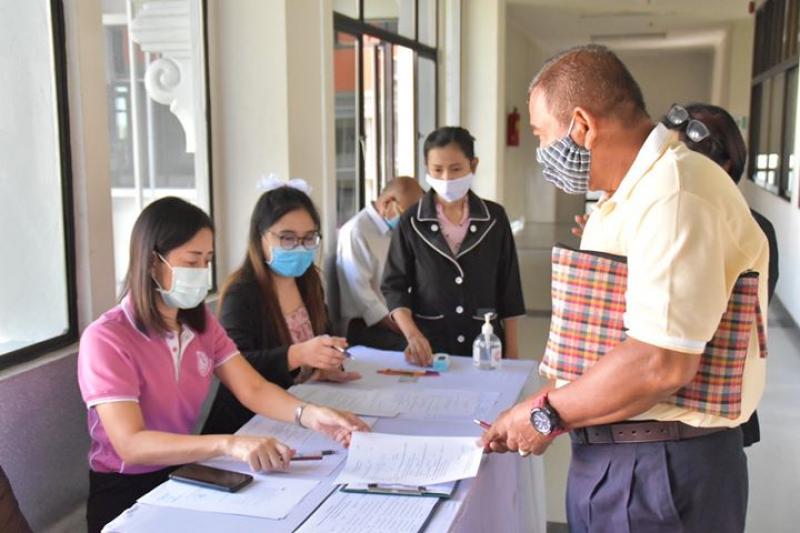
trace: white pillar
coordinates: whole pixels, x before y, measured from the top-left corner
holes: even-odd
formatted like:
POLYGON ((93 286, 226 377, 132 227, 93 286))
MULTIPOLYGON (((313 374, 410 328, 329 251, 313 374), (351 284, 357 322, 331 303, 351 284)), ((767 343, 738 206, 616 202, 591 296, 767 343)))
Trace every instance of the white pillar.
POLYGON ((505 56, 506 0, 472 0, 462 3, 461 38, 461 125, 469 129, 476 139, 476 154, 480 159, 475 190, 480 196, 493 200, 502 201, 505 141, 505 56))

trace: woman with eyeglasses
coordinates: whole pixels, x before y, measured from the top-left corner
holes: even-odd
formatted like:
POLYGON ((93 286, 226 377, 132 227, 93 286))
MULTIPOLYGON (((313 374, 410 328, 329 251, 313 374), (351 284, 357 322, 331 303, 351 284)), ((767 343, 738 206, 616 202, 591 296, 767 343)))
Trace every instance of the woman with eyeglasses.
MULTIPOLYGON (((306 187, 304 182, 297 184, 294 179, 291 185, 281 184, 263 193, 257 202, 251 217, 247 253, 241 267, 232 274, 222 288, 218 310, 220 322, 250 364, 266 379, 284 388, 310 380, 345 382, 360 378, 360 374, 343 370, 345 339, 331 336, 320 273, 313 262, 321 242, 319 214, 309 196, 301 189, 306 187)), ((234 432, 252 417, 253 413, 239 402, 227 387, 220 385, 202 433, 221 433, 234 432)))

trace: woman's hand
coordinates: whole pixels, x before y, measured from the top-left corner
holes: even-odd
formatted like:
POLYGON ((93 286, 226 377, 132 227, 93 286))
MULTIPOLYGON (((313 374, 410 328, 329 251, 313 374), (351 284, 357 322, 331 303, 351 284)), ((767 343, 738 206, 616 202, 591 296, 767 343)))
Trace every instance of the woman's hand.
POLYGON ((351 413, 337 410, 331 408, 309 404, 304 409, 300 421, 303 426, 325 434, 338 442, 345 447, 349 447, 352 432, 358 431, 362 431, 366 432, 370 431, 369 426, 359 418, 351 413))
POLYGON ((295 451, 273 438, 267 437, 252 437, 231 435, 225 448, 225 454, 232 457, 248 463, 253 471, 284 471, 288 470, 291 458, 295 455, 295 451))
POLYGON ((333 370, 317 370, 311 379, 318 381, 324 381, 338 383, 343 383, 360 379, 363 378, 361 374, 357 372, 347 371, 340 368, 333 370))
POLYGON ((408 344, 405 350, 405 357, 407 362, 424 367, 431 366, 432 362, 432 349, 430 344, 426 337, 420 332, 417 332, 407 337, 408 344))
POLYGON ((345 357, 337 348, 345 349, 348 345, 346 339, 338 337, 332 337, 328 335, 321 335, 304 342, 291 345, 288 352, 290 371, 298 367, 304 366, 321 370, 336 370, 340 369, 345 357))
POLYGON ((582 237, 583 231, 588 220, 590 214, 583 214, 581 215, 575 215, 574 219, 576 226, 571 229, 572 234, 577 237, 582 237))

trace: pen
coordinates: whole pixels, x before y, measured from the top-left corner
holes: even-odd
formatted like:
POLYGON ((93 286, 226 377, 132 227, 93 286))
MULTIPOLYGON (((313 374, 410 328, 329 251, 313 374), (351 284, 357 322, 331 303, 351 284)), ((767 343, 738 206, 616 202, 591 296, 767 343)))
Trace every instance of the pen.
POLYGON ((473 419, 473 422, 478 425, 483 429, 486 430, 490 429, 491 425, 490 423, 477 419, 473 419))
POLYGON ((343 348, 336 346, 334 346, 335 349, 341 353, 347 358, 353 360, 355 360, 353 356, 350 352, 343 348))
POLYGON ((388 368, 386 369, 382 369, 377 371, 379 374, 393 376, 425 377, 426 376, 438 376, 440 375, 438 371, 428 370, 412 370, 394 369, 388 368))
POLYGON ((296 453, 291 459, 291 461, 305 461, 322 460, 324 456, 331 455, 337 453, 333 450, 321 450, 323 451, 316 452, 296 453))

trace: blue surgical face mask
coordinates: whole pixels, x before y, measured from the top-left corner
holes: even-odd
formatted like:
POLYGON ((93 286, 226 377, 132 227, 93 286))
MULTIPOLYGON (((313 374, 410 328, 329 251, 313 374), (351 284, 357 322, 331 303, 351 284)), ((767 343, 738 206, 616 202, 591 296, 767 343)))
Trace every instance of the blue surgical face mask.
POLYGON ((543 175, 545 180, 552 183, 559 189, 569 194, 583 194, 587 192, 590 173, 591 151, 577 144, 570 136, 574 121, 574 117, 564 138, 555 141, 545 147, 537 148, 536 156, 537 160, 543 167, 543 175))
POLYGON ((309 250, 299 245, 298 247, 289 251, 279 247, 271 247, 271 260, 266 262, 272 271, 281 276, 294 278, 302 276, 314 262, 315 254, 316 250, 309 250))
POLYGON ((172 270, 172 281, 170 290, 164 290, 153 277, 159 291, 167 307, 180 309, 192 309, 201 304, 207 295, 210 285, 208 268, 196 268, 174 267, 168 263, 164 257, 158 253, 158 257, 172 270))
POLYGON ((386 219, 386 222, 389 227, 389 228, 393 230, 397 228, 398 225, 400 220, 400 216, 396 216, 396 217, 390 219, 386 219))

